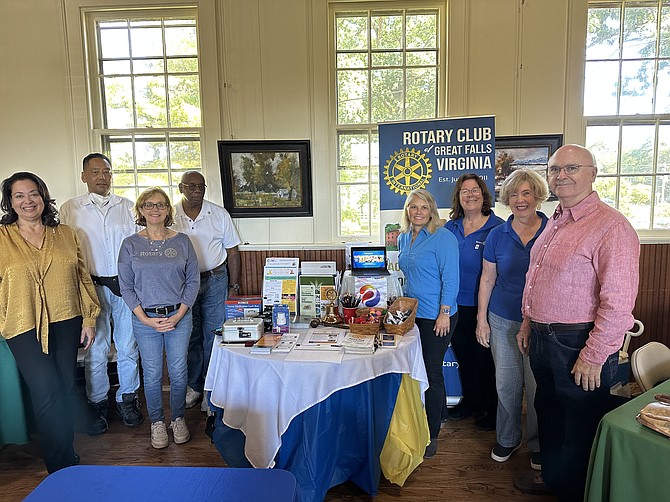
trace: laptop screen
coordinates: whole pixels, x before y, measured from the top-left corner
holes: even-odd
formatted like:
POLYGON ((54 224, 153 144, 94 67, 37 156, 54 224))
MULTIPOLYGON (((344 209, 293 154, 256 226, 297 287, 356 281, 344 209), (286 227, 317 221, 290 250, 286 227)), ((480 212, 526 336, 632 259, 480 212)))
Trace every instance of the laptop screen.
POLYGON ((351 256, 352 258, 352 269, 355 270, 382 269, 386 267, 386 253, 384 247, 368 247, 364 248, 352 248, 351 256))

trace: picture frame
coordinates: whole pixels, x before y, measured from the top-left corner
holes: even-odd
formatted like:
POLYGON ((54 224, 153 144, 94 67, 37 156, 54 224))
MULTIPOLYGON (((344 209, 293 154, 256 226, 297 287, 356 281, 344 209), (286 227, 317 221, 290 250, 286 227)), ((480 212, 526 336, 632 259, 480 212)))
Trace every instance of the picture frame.
POLYGON ((218 149, 224 205, 233 218, 273 217, 305 217, 313 215, 310 140, 218 140, 218 149))
MULTIPOLYGON (((537 172, 547 179, 547 164, 549 159, 558 148, 562 146, 563 140, 563 134, 550 134, 546 135, 506 136, 495 137, 495 192, 497 201, 500 188, 505 179, 515 170, 519 168, 529 168, 537 172)), ((558 200, 551 192, 548 200, 558 200)))

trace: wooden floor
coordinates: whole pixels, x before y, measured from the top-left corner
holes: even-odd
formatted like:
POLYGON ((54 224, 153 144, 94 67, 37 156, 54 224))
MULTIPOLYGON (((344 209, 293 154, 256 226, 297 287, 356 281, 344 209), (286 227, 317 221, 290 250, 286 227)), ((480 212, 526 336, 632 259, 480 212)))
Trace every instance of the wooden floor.
MULTIPOLYGON (((378 494, 374 499, 351 483, 338 486, 329 491, 326 501, 343 501, 410 502, 444 500, 455 501, 506 500, 544 502, 554 498, 522 495, 511 483, 516 475, 530 473, 528 449, 522 448, 506 463, 497 463, 490 459, 490 450, 495 441, 495 432, 477 432, 471 418, 460 422, 449 422, 444 425, 439 437, 439 451, 432 459, 426 460, 414 471, 402 488, 382 479, 378 494)), ((76 451, 80 454, 82 464, 103 465, 210 466, 227 467, 204 432, 205 416, 198 408, 187 410, 186 419, 193 438, 186 444, 177 445, 172 442, 164 450, 156 450, 150 447, 148 422, 135 429, 126 428, 115 415, 110 418, 110 430, 100 436, 90 437, 84 433, 77 433, 75 440, 76 451)), ((29 445, 8 445, 0 450, 0 501, 21 501, 47 476, 37 442, 33 440, 29 445)))

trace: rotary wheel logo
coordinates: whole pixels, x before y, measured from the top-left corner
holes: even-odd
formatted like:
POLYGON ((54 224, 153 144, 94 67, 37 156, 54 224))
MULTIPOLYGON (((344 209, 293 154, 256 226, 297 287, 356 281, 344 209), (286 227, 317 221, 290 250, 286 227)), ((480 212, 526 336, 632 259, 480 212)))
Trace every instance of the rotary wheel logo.
POLYGON ((178 256, 178 252, 173 248, 167 248, 164 253, 165 257, 170 258, 174 258, 178 256))
POLYGON ((402 195, 404 195, 415 189, 425 188, 431 176, 431 164, 427 156, 423 154, 420 150, 406 148, 396 152, 388 159, 384 168, 384 179, 389 188, 402 195))

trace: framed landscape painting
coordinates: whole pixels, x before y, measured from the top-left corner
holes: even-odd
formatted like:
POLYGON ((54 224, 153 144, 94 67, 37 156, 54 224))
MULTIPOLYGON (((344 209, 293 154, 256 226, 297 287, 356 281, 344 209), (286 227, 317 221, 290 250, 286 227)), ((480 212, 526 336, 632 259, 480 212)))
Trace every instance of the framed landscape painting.
MULTIPOLYGON (((506 178, 515 170, 519 168, 527 168, 536 171, 547 180, 547 163, 552 154, 562 145, 563 134, 549 135, 511 136, 495 137, 495 180, 496 200, 498 196, 500 187, 506 178)), ((549 200, 556 200, 552 193, 549 200)))
POLYGON ((310 142, 306 140, 284 140, 276 141, 262 140, 254 141, 220 140, 218 146, 224 204, 231 216, 238 217, 313 216, 312 202, 310 142))

